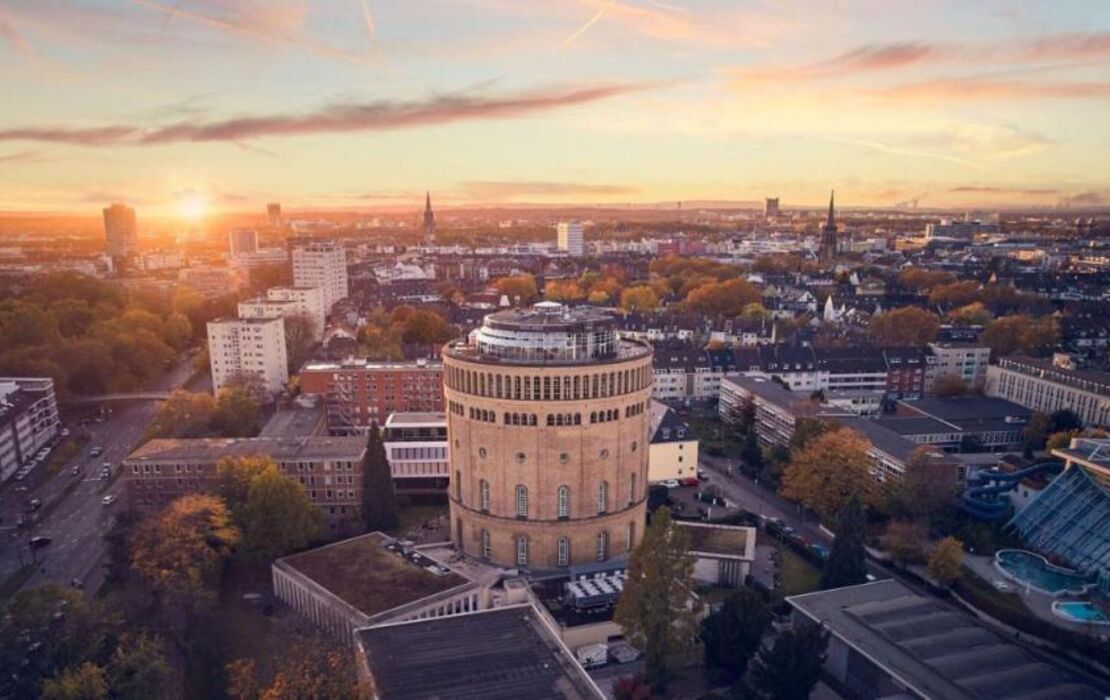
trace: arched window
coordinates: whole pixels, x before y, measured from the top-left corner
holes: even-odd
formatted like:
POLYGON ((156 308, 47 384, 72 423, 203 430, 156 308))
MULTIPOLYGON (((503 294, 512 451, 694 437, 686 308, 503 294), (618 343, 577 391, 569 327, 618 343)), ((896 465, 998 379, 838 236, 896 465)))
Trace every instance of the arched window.
POLYGON ((597 509, 599 514, 608 512, 608 496, 609 486, 606 481, 601 481, 598 486, 597 497, 597 509))
POLYGON ((516 502, 516 513, 518 518, 528 518, 528 499, 527 488, 522 485, 518 485, 515 490, 516 502))
POLYGON ((566 536, 560 536, 557 542, 557 566, 564 567, 569 565, 569 542, 566 536))
POLYGON ((488 530, 482 528, 480 535, 480 556, 484 559, 489 559, 490 555, 490 534, 488 530))
POLYGON ((591 412, 590 415, 590 423, 592 424, 597 422, 597 413, 595 412, 591 412))
POLYGON ((602 531, 597 535, 596 548, 596 557, 597 561, 605 561, 608 557, 608 534, 606 531, 602 531))
POLYGON ((479 509, 484 512, 488 512, 489 508, 490 492, 488 481, 482 479, 479 483, 479 509))
POLYGON ((511 424, 511 416, 509 412, 505 412, 504 415, 504 423, 507 425, 511 424))
POLYGON ((462 493, 461 474, 458 470, 455 473, 455 496, 457 501, 461 503, 462 501, 462 493))
POLYGON ((581 414, 579 413, 575 413, 573 417, 573 424, 576 425, 581 425, 581 414))
POLYGON ((534 426, 533 427, 537 426, 537 415, 535 414, 530 414, 530 426, 534 426))
POLYGON ((569 487, 564 485, 558 488, 557 493, 557 517, 561 518, 565 518, 569 517, 569 487))
POLYGON ((528 562, 528 537, 521 535, 516 537, 516 562, 518 566, 527 566, 528 562))
POLYGON ((555 416, 552 414, 548 414, 547 417, 547 426, 551 427, 554 426, 555 422, 555 416))

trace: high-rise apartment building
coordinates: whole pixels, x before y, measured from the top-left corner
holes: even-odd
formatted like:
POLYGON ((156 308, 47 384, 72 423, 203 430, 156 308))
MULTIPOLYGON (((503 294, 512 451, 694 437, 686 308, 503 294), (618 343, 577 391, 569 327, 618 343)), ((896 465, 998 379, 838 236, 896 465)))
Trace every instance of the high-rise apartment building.
POLYGON ((258 238, 257 231, 253 229, 233 229, 229 234, 229 251, 231 256, 237 256, 247 254, 255 254, 258 250, 258 238))
POLYGON ((765 198, 764 213, 764 217, 767 219, 773 219, 778 217, 780 212, 779 203, 779 198, 775 197, 776 198, 765 198))
POLYGON ((260 379, 263 387, 269 394, 275 394, 283 390, 288 378, 287 358, 283 318, 222 318, 207 323, 209 357, 214 391, 218 391, 230 381, 240 375, 253 375, 260 379))
POLYGON ((619 338, 613 318, 599 311, 545 302, 528 309, 492 313, 468 340, 450 344, 443 350, 451 471, 449 497, 454 544, 464 553, 502 565, 546 569, 604 560, 629 552, 641 539, 645 522, 649 450, 649 409, 652 381, 652 350, 648 344, 619 338))
POLYGON ((581 222, 559 222, 557 225, 557 242, 559 250, 567 252, 570 256, 580 256, 584 254, 584 245, 583 228, 581 222))
POLYGON ((282 211, 280 203, 267 203, 267 221, 271 227, 275 227, 280 226, 283 222, 282 215, 282 211))
POLYGON ((60 422, 52 378, 2 377, 0 381, 0 481, 6 480, 34 459, 38 451, 48 446, 58 433, 60 422))
POLYGON ((134 256, 138 253, 138 239, 135 213, 134 209, 123 204, 115 203, 103 209, 103 216, 106 239, 106 253, 117 262, 134 256))
POLYGON ((317 242, 298 245, 293 248, 292 257, 294 287, 318 287, 323 291, 325 308, 328 312, 336 302, 348 296, 348 278, 344 248, 331 242, 317 242))
POLYGON ((322 340, 324 335, 327 309, 324 299, 324 293, 322 288, 314 287, 283 286, 267 288, 266 297, 268 301, 289 302, 293 303, 293 313, 306 315, 313 319, 317 339, 322 340))

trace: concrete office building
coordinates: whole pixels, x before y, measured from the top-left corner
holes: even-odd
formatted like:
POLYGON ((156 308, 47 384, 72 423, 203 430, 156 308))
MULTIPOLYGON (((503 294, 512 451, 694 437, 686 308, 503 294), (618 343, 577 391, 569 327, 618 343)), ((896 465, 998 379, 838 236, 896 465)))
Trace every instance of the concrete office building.
POLYGON ((226 457, 268 456, 276 462, 282 473, 303 485, 311 502, 318 507, 333 528, 356 520, 361 512, 362 492, 362 461, 367 443, 361 437, 287 437, 160 439, 151 440, 136 450, 123 461, 123 471, 130 503, 142 509, 159 508, 183 494, 213 492, 217 487, 217 463, 226 457))
POLYGON ((780 213, 780 203, 778 197, 773 198, 765 198, 764 211, 764 218, 769 219, 774 219, 778 217, 780 213))
POLYGON ((972 389, 982 389, 985 384, 991 351, 989 347, 969 343, 951 342, 936 342, 929 343, 926 357, 925 394, 930 395, 934 393, 938 382, 944 377, 954 377, 962 380, 972 389))
POLYGON ((267 289, 266 298, 271 301, 290 302, 294 304, 295 313, 306 315, 313 319, 318 341, 323 339, 327 320, 327 307, 325 302, 323 289, 312 287, 282 286, 267 289))
POLYGON ((386 419, 382 432, 382 438, 396 493, 407 496, 429 496, 444 497, 447 492, 450 470, 446 415, 441 412, 394 413, 386 419))
POLYGON ((1072 409, 1088 426, 1110 427, 1110 373, 1090 370, 1069 369, 1061 356, 1052 361, 1020 356, 1000 358, 997 365, 989 367, 987 371, 986 391, 987 395, 1003 398, 1033 410, 1049 414, 1062 409, 1072 409))
POLYGON ((8 479, 33 459, 38 451, 49 445, 58 433, 60 424, 53 382, 51 378, 27 378, 5 377, 0 379, 0 481, 8 479))
POLYGON ((280 226, 283 222, 281 203, 267 203, 267 221, 271 227, 275 227, 280 226))
POLYGON ((115 203, 103 209, 103 216, 106 239, 106 254, 115 261, 119 261, 132 257, 138 254, 138 240, 135 210, 123 204, 115 203))
POLYGON ((234 378, 240 375, 254 375, 260 379, 265 390, 271 394, 277 394, 283 390, 289 377, 288 372, 283 318, 222 318, 207 323, 209 356, 214 391, 218 391, 234 378))
POLYGON ((545 302, 528 309, 490 313, 468 340, 447 345, 443 352, 452 481, 449 496, 453 537, 456 547, 470 555, 502 565, 544 570, 585 562, 603 561, 630 551, 642 538, 646 510, 650 398, 652 381, 652 349, 645 343, 619 339, 613 318, 596 310, 545 302))
POLYGON ((345 251, 341 246, 328 242, 319 242, 298 245, 293 248, 292 257, 294 287, 317 287, 323 290, 325 308, 329 311, 336 302, 348 296, 348 278, 345 251))
POLYGON ((584 254, 584 243, 583 228, 581 222, 559 222, 557 225, 557 241, 558 249, 572 256, 580 256, 584 254))

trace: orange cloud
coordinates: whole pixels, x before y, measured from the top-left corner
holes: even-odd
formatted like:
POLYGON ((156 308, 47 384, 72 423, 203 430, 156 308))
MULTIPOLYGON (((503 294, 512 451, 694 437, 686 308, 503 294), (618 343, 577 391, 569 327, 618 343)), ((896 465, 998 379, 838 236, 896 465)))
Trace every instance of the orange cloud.
POLYGON ((861 90, 862 94, 885 101, 906 102, 942 101, 955 99, 970 100, 1021 100, 1050 98, 1059 99, 1110 99, 1110 82, 1038 82, 980 77, 929 80, 881 88, 861 90))
POLYGON ((180 142, 240 142, 263 137, 281 137, 329 133, 393 130, 477 120, 515 118, 598 101, 647 89, 652 85, 642 84, 613 84, 562 90, 535 90, 494 97, 455 95, 442 96, 419 102, 385 101, 335 104, 303 115, 263 115, 212 121, 186 121, 145 130, 136 126, 116 125, 95 128, 29 127, 0 130, 0 141, 32 141, 89 146, 114 145, 156 145, 180 142))

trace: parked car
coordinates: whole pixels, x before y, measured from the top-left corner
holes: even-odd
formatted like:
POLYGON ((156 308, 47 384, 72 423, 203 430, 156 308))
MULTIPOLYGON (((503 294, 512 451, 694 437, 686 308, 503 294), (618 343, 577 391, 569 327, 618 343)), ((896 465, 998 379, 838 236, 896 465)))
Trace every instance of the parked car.
POLYGON ((708 475, 703 469, 698 469, 696 473, 696 479, 704 481, 709 479, 708 475))
POLYGON ((39 499, 31 499, 27 504, 27 510, 32 512, 37 510, 42 507, 42 501, 39 499))
POLYGON ((687 487, 694 487, 698 486, 698 479, 693 477, 689 477, 680 480, 680 485, 687 487))
POLYGON ((71 474, 77 476, 75 475, 80 475, 82 474, 82 470, 80 466, 81 465, 74 465, 71 469, 71 474))
POLYGON ((103 447, 99 446, 94 446, 89 453, 90 457, 98 457, 103 454, 103 447))
POLYGON ((828 548, 823 545, 816 543, 810 545, 810 549, 820 558, 824 560, 828 559, 830 552, 828 548))
POLYGON ((36 549, 44 547, 52 543, 52 538, 44 536, 36 536, 29 539, 29 544, 32 549, 36 549))
POLYGON ((678 488, 680 485, 679 481, 675 479, 668 479, 661 482, 663 486, 669 489, 678 488))
POLYGON ((106 506, 110 506, 117 500, 115 496, 111 495, 105 495, 101 500, 102 505, 106 506))

